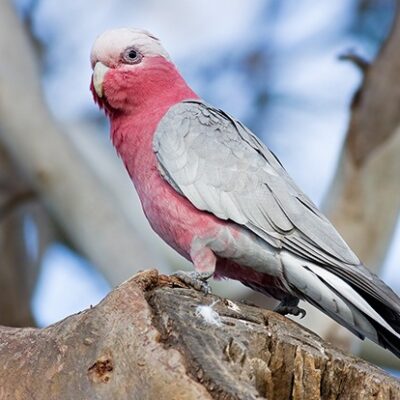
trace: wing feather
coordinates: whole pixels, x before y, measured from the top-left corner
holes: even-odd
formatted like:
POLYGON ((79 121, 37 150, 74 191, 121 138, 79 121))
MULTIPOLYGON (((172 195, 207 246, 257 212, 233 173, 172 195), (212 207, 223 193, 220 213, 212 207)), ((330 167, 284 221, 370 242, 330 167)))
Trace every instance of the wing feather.
POLYGON ((243 125, 224 112, 214 108, 198 100, 189 100, 177 104, 170 108, 160 122, 155 135, 153 143, 161 174, 173 187, 199 209, 209 212, 224 220, 231 220, 245 227, 278 249, 285 249, 292 253, 312 262, 323 266, 369 296, 400 312, 400 306, 397 296, 382 282, 363 266, 332 225, 305 194, 295 184, 274 154, 254 135, 243 125))
POLYGON ((231 220, 243 225, 257 234, 262 232, 276 242, 277 237, 282 243, 282 247, 290 247, 291 250, 316 262, 330 263, 335 266, 341 262, 358 266, 359 261, 330 223, 292 181, 276 157, 247 128, 224 112, 211 107, 200 101, 185 101, 172 107, 162 119, 157 129, 154 141, 154 148, 161 172, 167 181, 198 208, 212 213, 224 220, 231 220))

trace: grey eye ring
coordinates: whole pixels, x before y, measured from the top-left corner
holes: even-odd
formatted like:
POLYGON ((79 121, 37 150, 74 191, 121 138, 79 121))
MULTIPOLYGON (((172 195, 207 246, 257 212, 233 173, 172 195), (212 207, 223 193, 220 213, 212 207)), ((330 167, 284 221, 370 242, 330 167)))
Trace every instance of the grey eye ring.
POLYGON ((140 62, 143 57, 141 53, 135 48, 134 47, 130 47, 125 50, 122 55, 122 58, 125 63, 132 64, 136 64, 140 62))

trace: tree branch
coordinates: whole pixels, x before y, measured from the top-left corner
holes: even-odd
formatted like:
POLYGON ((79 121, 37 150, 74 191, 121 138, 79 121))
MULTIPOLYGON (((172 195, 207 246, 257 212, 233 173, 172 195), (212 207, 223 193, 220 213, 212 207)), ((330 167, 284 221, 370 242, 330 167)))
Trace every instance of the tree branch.
POLYGON ((400 383, 377 368, 361 360, 344 354, 295 322, 272 312, 203 294, 182 287, 182 283, 175 278, 163 276, 153 270, 139 274, 116 289, 97 306, 75 315, 45 329, 22 329, 0 328, 0 397, 4 398, 37 399, 48 398, 49 393, 56 399, 86 398, 97 399, 206 399, 323 399, 382 400, 398 398, 400 394, 400 383), (219 314, 220 324, 214 325, 207 323, 198 311, 198 306, 213 304, 213 309, 219 314))
POLYGON ((348 61, 352 63, 364 74, 366 73, 370 65, 370 62, 365 59, 354 51, 353 49, 350 49, 346 51, 339 55, 338 59, 342 61, 348 61))

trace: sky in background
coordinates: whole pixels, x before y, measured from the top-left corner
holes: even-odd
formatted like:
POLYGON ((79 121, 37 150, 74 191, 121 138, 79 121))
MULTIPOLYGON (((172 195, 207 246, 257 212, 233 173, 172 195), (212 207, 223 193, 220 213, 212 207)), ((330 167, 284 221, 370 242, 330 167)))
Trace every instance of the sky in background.
MULTIPOLYGON (((59 2, 52 0, 15 0, 22 17, 30 15, 34 34, 44 46, 43 71, 43 83, 48 103, 56 118, 62 122, 97 120, 105 124, 99 111, 94 105, 88 88, 91 74, 89 59, 90 48, 96 36, 106 29, 114 27, 131 26, 146 28, 158 36, 189 83, 208 102, 226 110, 240 119, 265 141, 278 156, 297 183, 319 205, 332 177, 348 122, 350 100, 360 81, 360 73, 354 66, 338 60, 338 55, 353 48, 370 60, 374 57, 390 26, 393 2, 389 1, 379 7, 356 15, 358 1, 338 0, 333 2, 277 0, 229 0, 190 2, 183 0, 129 0, 94 0, 59 2)), ((46 255, 40 280, 33 303, 34 311, 39 323, 44 326, 98 302, 110 288, 95 269, 64 246, 56 244, 50 248, 46 255)), ((399 262, 400 258, 400 225, 385 266, 384 278, 400 293, 399 262)))

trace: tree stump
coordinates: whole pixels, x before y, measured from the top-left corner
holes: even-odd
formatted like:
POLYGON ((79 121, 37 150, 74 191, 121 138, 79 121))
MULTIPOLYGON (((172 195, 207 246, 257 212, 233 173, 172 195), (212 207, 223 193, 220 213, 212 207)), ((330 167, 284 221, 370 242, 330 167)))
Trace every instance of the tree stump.
POLYGON ((115 289, 97 306, 71 316, 45 329, 0 327, 0 399, 22 400, 59 399, 179 400, 184 399, 203 400, 207 399, 338 400, 400 399, 400 383, 381 370, 362 360, 345 354, 296 323, 274 312, 204 294, 185 287, 177 278, 160 275, 155 269, 138 274, 115 289))

